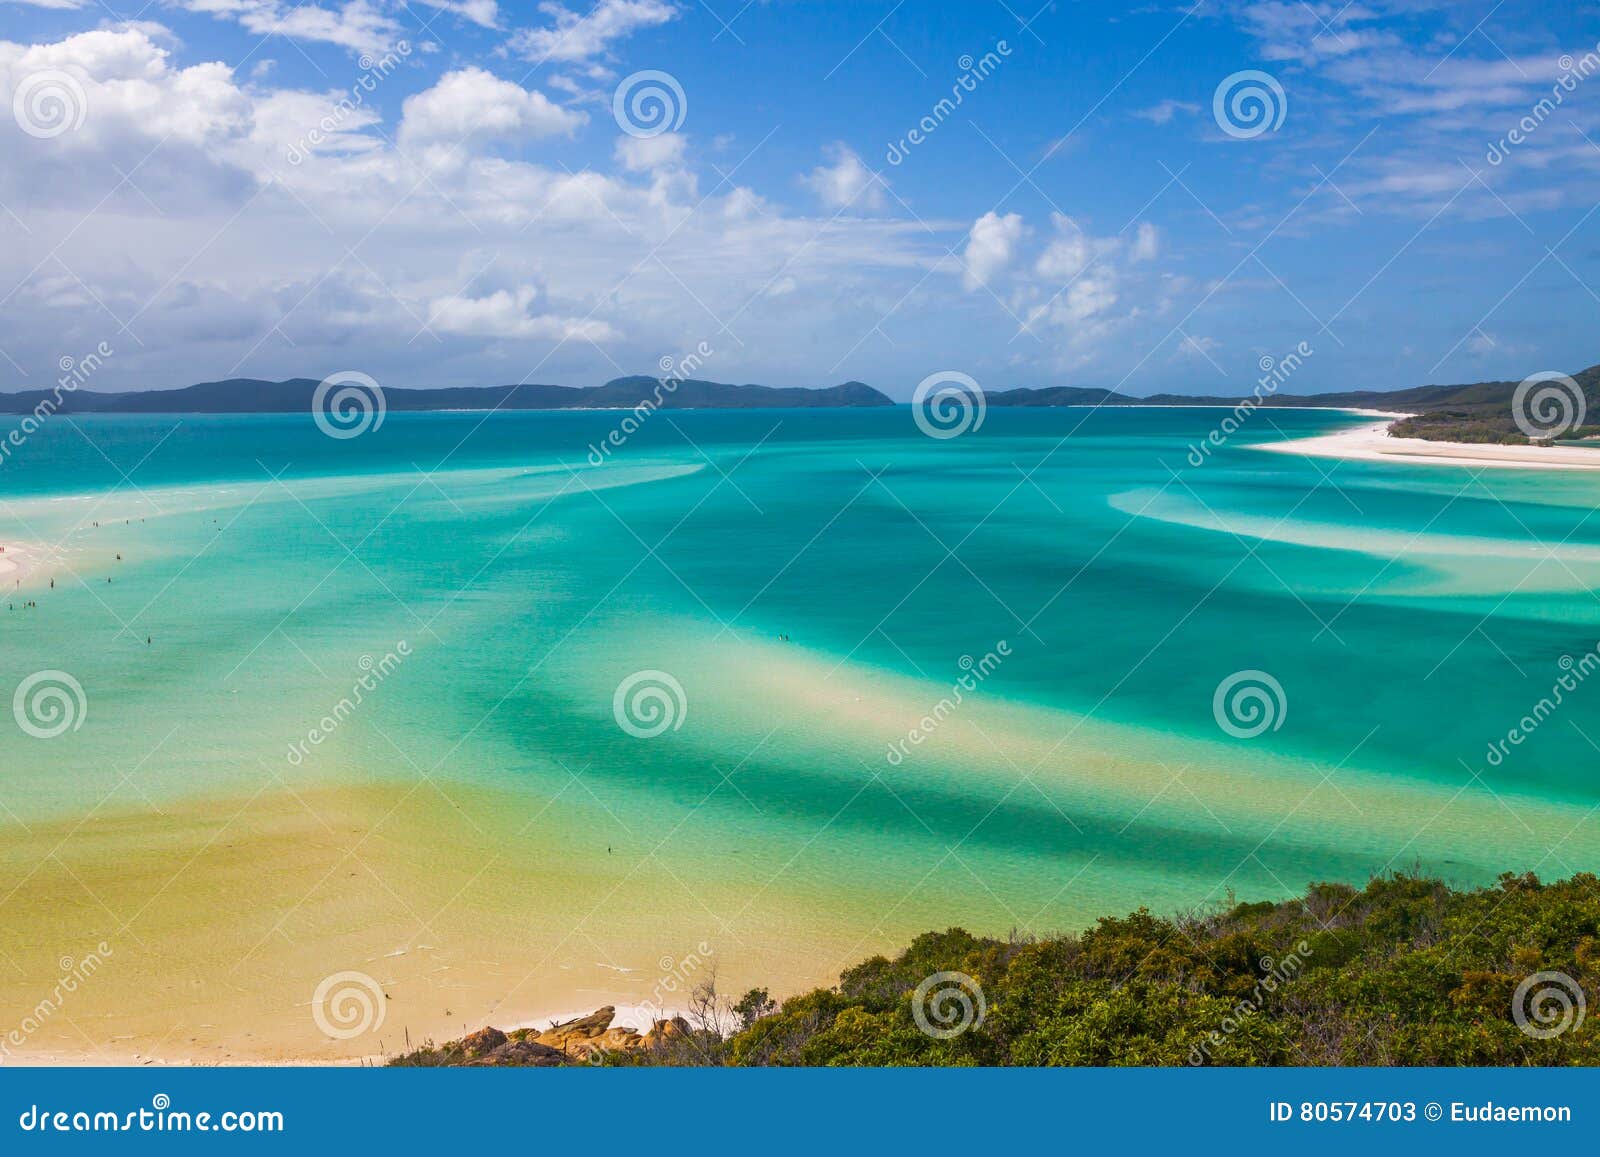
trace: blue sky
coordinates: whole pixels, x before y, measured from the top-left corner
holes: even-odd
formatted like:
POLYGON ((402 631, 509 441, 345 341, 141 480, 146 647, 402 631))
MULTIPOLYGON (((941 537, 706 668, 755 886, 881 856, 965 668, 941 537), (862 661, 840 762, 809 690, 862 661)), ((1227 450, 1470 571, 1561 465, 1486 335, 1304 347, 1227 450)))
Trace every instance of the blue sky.
POLYGON ((109 346, 95 388, 149 388, 231 376, 283 377, 360 370, 391 386, 528 381, 588 384, 668 365, 703 347, 699 377, 807 386, 861 378, 902 399, 930 372, 960 370, 987 387, 1096 384, 1139 394, 1244 392, 1271 358, 1304 344, 1313 351, 1284 390, 1373 389, 1575 370, 1600 360, 1600 8, 1590 4, 1269 1, 1186 6, 1003 3, 572 0, 534 5, 483 0, 163 0, 0 0, 0 301, 0 377, 10 389, 51 384, 61 359, 109 346), (615 97, 641 89, 666 93, 672 127, 618 118, 615 97))

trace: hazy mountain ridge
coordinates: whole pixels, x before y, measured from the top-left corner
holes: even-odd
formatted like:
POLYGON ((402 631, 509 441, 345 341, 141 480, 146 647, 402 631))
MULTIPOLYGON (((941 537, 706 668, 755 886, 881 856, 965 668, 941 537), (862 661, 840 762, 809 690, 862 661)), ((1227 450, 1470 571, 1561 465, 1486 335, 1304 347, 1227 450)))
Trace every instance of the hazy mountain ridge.
MULTIPOLYGON (((670 385, 646 375, 615 379, 597 387, 575 387, 547 384, 427 388, 384 388, 384 405, 388 411, 491 410, 549 410, 595 408, 630 409, 646 401, 661 408, 743 408, 888 406, 892 399, 856 380, 824 388, 736 385, 689 379, 670 385)), ((272 413, 309 411, 319 380, 299 377, 276 382, 238 377, 173 389, 118 393, 88 391, 62 392, 58 413, 272 413)), ((27 413, 56 396, 56 389, 0 394, 0 413, 27 413)))
MULTIPOLYGON (((1266 394, 1259 400, 1263 406, 1367 408, 1416 413, 1444 409, 1509 411, 1511 399, 1520 381, 1488 381, 1468 384, 1427 385, 1389 390, 1336 391, 1308 395, 1279 393, 1266 394)), ((989 406, 1110 405, 1145 406, 1234 406, 1244 399, 1240 396, 1159 394, 1138 397, 1100 388, 1059 386, 1038 388, 1023 388, 985 393, 989 406)), ((1600 396, 1600 364, 1572 375, 1594 404, 1600 396)))
MULTIPOLYGON (((593 388, 548 384, 384 389, 384 404, 389 411, 631 409, 643 403, 673 409, 837 408, 891 406, 896 402, 877 389, 856 380, 829 387, 773 387, 757 384, 732 384, 693 379, 675 381, 634 374, 593 388)), ((1512 420, 1511 403, 1519 381, 1489 381, 1468 384, 1419 386, 1389 391, 1368 390, 1299 395, 1281 393, 1263 394, 1257 405, 1286 408, 1309 407, 1385 409, 1415 415, 1395 425, 1395 434, 1482 442, 1527 440, 1512 420)), ((25 414, 40 408, 67 413, 274 413, 310 411, 319 380, 304 377, 278 381, 236 378, 171 389, 121 393, 46 389, 0 394, 0 413, 25 414)), ((1126 406, 1236 407, 1246 399, 1238 396, 1157 394, 1142 398, 1099 387, 1048 386, 985 392, 989 407, 1126 406)), ((1600 368, 1599 364, 1573 375, 1590 409, 1600 414, 1600 368)), ((1563 436, 1580 436, 1576 428, 1563 436)))

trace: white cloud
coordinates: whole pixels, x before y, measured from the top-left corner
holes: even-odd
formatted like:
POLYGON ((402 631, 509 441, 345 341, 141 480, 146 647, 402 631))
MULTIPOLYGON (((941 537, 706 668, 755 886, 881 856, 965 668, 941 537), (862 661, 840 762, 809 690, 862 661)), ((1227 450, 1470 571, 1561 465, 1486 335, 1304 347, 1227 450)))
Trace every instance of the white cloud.
POLYGON ((499 8, 496 0, 420 0, 429 7, 452 13, 462 18, 487 29, 497 29, 501 28, 499 8))
POLYGON ((17 84, 29 75, 44 70, 62 71, 78 80, 82 90, 82 127, 55 139, 62 154, 106 144, 115 147, 141 137, 170 140, 182 144, 203 145, 235 136, 248 124, 249 102, 233 83, 230 68, 221 62, 201 63, 179 70, 169 66, 169 53, 143 27, 117 30, 104 29, 81 33, 54 44, 26 46, 0 41, 0 77, 4 78, 7 108, 17 84))
POLYGON ((1065 285, 1051 292, 1043 301, 1028 306, 1028 298, 1040 296, 1037 292, 1024 291, 1018 295, 1018 308, 1025 309, 1024 328, 1031 331, 1043 326, 1066 331, 1072 340, 1081 343, 1096 341, 1108 331, 1111 321, 1107 316, 1120 299, 1117 276, 1112 269, 1098 267, 1081 273, 1065 285))
POLYGON ((819 166, 803 179, 804 184, 811 189, 825 207, 837 210, 858 210, 881 209, 885 202, 884 191, 888 182, 867 167, 857 154, 842 144, 834 144, 825 151, 833 164, 819 166))
POLYGON ((964 283, 971 290, 986 284, 1012 262, 1018 244, 1027 230, 1020 214, 1013 213, 1000 216, 991 210, 974 223, 963 255, 964 283))
POLYGON ((1160 250, 1160 233, 1156 226, 1148 222, 1141 222, 1137 227, 1135 237, 1129 252, 1129 260, 1136 262, 1147 262, 1156 259, 1160 250))
POLYGON ((1296 61, 1308 64, 1351 56, 1372 49, 1400 44, 1397 34, 1359 26, 1378 20, 1379 14, 1368 6, 1352 3, 1332 3, 1322 0, 1314 4, 1296 0, 1269 0, 1242 6, 1238 11, 1245 28, 1262 43, 1262 57, 1268 61, 1296 61))
POLYGON ((259 36, 281 35, 293 38, 331 43, 358 51, 386 49, 400 37, 401 25, 367 0, 350 0, 338 7, 321 7, 314 4, 291 5, 283 0, 173 0, 177 5, 189 11, 235 21, 252 34, 259 36))
POLYGON ((1052 219, 1056 234, 1036 262, 1035 269, 1040 278, 1052 281, 1068 281, 1080 274, 1096 257, 1096 247, 1077 224, 1065 215, 1053 212, 1052 219))
POLYGON ((521 286, 514 290, 499 290, 481 297, 450 295, 434 299, 430 306, 429 328, 459 335, 504 338, 573 339, 594 342, 610 340, 616 336, 610 325, 600 320, 535 314, 531 310, 537 294, 532 286, 521 286))
POLYGON ((1212 353, 1220 348, 1221 344, 1217 339, 1204 335, 1195 336, 1185 334, 1177 346, 1173 355, 1173 360, 1204 360, 1215 364, 1211 357, 1212 353))
POLYGON ((666 132, 653 137, 636 137, 628 135, 619 136, 615 149, 616 158, 629 172, 648 172, 682 166, 687 138, 678 133, 666 132))
POLYGON ((520 30, 511 37, 510 48, 530 60, 576 62, 607 54, 612 42, 628 37, 638 30, 659 26, 679 16, 678 6, 665 0, 600 0, 582 14, 552 2, 540 3, 540 11, 554 21, 546 28, 520 30))
POLYGON ((1023 252, 1034 233, 1019 214, 1000 216, 991 211, 974 224, 965 254, 964 285, 969 291, 984 286, 1003 303, 1022 331, 1039 337, 1048 331, 1060 365, 1076 365, 1144 312, 1159 312, 1181 288, 1165 275, 1143 268, 1159 256, 1159 232, 1153 224, 1141 222, 1130 241, 1118 236, 1096 237, 1067 215, 1055 211, 1041 246, 1029 261, 1023 252), (1145 306, 1126 302, 1134 289, 1145 306))
POLYGON ((525 89, 475 66, 444 74, 434 87, 405 99, 400 129, 401 142, 406 145, 434 143, 454 144, 463 140, 538 138, 570 133, 585 121, 583 115, 557 106, 540 92, 525 89))
POLYGON ((1165 99, 1151 107, 1132 111, 1132 115, 1137 118, 1147 120, 1154 124, 1165 125, 1174 120, 1177 113, 1181 112, 1191 115, 1200 112, 1200 106, 1194 103, 1170 99, 1165 99))

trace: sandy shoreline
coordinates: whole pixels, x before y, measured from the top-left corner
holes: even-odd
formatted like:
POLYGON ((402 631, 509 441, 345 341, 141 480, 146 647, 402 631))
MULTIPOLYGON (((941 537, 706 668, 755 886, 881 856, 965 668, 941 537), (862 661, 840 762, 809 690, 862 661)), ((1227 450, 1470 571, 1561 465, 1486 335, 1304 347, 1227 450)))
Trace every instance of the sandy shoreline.
POLYGON ((1387 421, 1336 433, 1252 446, 1263 451, 1352 460, 1520 469, 1600 470, 1600 449, 1571 446, 1543 447, 1539 446, 1460 443, 1389 436, 1387 421))
POLYGON ((30 578, 41 577, 40 568, 43 562, 36 548, 29 544, 10 541, 0 544, 0 584, 10 585, 14 589, 30 578))
MULTIPOLYGON (((613 1005, 618 1025, 647 1029, 653 1008, 681 1011, 694 984, 714 976, 726 993, 768 982, 789 993, 833 982, 841 963, 893 945, 887 934, 862 943, 859 927, 835 927, 828 897, 780 881, 767 892, 772 904, 741 919, 738 937, 722 932, 712 912, 737 913, 751 899, 732 872, 676 867, 697 903, 663 904, 681 886, 640 854, 627 834, 607 831, 605 811, 569 796, 557 821, 517 794, 450 784, 448 800, 430 788, 375 784, 265 792, 257 796, 102 808, 91 825, 70 817, 8 829, 0 853, 0 936, 15 964, 0 971, 0 1067, 109 1065, 370 1064, 427 1042, 456 1039, 481 1027, 545 1027, 613 1005), (360 974, 382 991, 361 1032, 336 1037, 317 1022, 312 1003, 320 982, 338 974, 360 974), (795 941, 817 945, 816 958, 796 960, 795 941)), ((328 991, 360 995, 360 984, 343 983, 328 991)))

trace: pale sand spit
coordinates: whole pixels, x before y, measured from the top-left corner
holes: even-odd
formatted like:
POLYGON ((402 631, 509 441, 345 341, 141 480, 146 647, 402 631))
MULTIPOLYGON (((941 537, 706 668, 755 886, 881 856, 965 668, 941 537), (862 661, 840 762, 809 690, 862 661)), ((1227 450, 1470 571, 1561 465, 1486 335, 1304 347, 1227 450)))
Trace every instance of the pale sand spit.
POLYGON ((1387 421, 1331 434, 1258 445, 1251 448, 1273 452, 1350 460, 1523 469, 1600 470, 1600 448, 1573 446, 1501 445, 1446 442, 1389 436, 1387 421))

